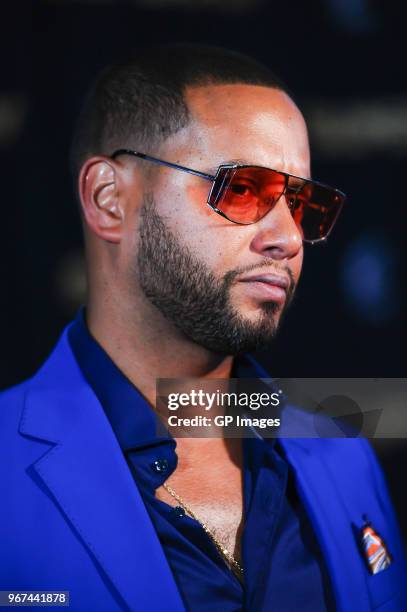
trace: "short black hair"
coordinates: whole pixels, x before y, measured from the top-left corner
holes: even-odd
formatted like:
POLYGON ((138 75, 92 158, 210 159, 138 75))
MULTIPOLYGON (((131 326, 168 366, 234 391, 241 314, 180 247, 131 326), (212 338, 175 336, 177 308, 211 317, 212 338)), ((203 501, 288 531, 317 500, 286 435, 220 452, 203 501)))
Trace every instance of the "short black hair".
POLYGON ((141 48, 130 57, 108 66, 94 82, 88 93, 78 119, 71 148, 71 169, 76 178, 84 161, 92 155, 110 155, 115 149, 129 147, 150 154, 166 139, 188 124, 190 115, 184 96, 186 86, 241 83, 273 87, 289 93, 280 79, 266 66, 244 54, 214 46, 179 43, 168 45, 155 45, 141 48))

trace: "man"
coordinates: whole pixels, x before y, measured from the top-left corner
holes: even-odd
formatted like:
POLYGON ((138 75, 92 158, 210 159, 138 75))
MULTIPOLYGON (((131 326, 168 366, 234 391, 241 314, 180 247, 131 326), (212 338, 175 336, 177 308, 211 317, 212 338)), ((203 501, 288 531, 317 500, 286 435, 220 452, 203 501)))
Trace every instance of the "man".
POLYGON ((92 88, 79 119, 71 158, 78 182, 87 259, 88 301, 65 331, 45 364, 31 379, 1 394, 2 500, 0 511, 0 585, 2 590, 69 591, 71 610, 199 611, 216 610, 398 611, 406 609, 405 565, 398 527, 381 471, 367 441, 360 439, 175 438, 160 428, 156 402, 156 380, 198 376, 201 380, 267 376, 247 353, 271 341, 300 278, 304 243, 324 239, 331 230, 344 199, 340 191, 310 182, 310 155, 305 122, 296 104, 269 70, 247 57, 217 48, 178 45, 138 52, 136 58, 107 69, 92 88), (373 541, 380 555, 380 565, 369 557, 373 541))

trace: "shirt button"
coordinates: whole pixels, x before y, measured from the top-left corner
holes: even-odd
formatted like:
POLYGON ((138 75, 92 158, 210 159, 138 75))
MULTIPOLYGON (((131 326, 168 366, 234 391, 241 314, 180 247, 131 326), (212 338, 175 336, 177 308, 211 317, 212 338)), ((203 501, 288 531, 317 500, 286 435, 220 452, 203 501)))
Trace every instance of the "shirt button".
POLYGON ((168 461, 165 459, 159 459, 155 461, 154 462, 152 466, 154 470, 158 473, 165 473, 168 469, 168 461))
POLYGON ((180 506, 175 506, 172 511, 175 517, 180 518, 184 517, 185 515, 185 510, 180 506))

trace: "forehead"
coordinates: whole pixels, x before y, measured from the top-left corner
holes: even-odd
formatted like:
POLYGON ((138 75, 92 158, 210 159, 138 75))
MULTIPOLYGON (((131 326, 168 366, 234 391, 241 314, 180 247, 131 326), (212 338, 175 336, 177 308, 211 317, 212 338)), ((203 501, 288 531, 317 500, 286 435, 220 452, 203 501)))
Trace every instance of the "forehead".
POLYGON ((231 160, 270 167, 302 176, 308 175, 310 171, 309 146, 306 126, 302 115, 297 107, 287 94, 274 88, 242 84, 225 84, 193 87, 187 88, 185 96, 192 118, 190 124, 170 139, 182 158, 193 159, 213 170, 218 164, 231 160))

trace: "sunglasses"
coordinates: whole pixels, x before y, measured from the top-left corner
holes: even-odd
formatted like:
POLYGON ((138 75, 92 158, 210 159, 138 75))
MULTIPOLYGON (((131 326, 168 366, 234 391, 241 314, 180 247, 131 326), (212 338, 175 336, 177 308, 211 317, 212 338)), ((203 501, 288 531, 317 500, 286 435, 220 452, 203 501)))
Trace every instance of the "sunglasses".
POLYGON ((118 149, 110 156, 114 159, 120 155, 130 155, 194 175, 211 182, 207 203, 213 211, 234 223, 246 225, 255 223, 264 217, 275 205, 280 198, 284 195, 291 214, 302 235, 303 241, 312 244, 326 240, 336 221, 347 196, 337 189, 316 181, 295 176, 287 173, 264 167, 250 165, 220 164, 214 176, 128 149, 118 149))

